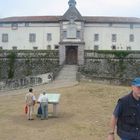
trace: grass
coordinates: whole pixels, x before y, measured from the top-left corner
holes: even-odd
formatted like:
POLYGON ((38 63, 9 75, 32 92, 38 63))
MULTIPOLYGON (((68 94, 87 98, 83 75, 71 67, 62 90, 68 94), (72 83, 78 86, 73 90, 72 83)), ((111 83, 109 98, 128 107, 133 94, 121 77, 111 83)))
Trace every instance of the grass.
MULTIPOLYGON (((57 118, 51 117, 47 120, 43 121, 37 118, 33 121, 28 121, 24 113, 24 96, 28 89, 12 91, 12 92, 16 93, 20 93, 22 94, 2 96, 0 98, 0 139, 7 140, 26 140, 24 139, 33 140, 45 140, 43 139, 53 140, 103 140, 107 139, 107 136, 109 128, 109 121, 113 110, 118 99, 119 98, 127 93, 131 89, 128 87, 107 85, 92 83, 80 83, 79 85, 72 87, 63 88, 57 89, 50 89, 49 92, 57 92, 61 93, 61 97, 59 107, 59 112, 57 118)), ((37 98, 42 91, 47 89, 46 85, 39 87, 40 86, 33 88, 37 98)), ((38 105, 35 105, 35 112, 37 111, 38 105)), ((53 106, 49 106, 50 113, 53 106)), ((119 139, 116 135, 116 140, 120 140, 119 139)))

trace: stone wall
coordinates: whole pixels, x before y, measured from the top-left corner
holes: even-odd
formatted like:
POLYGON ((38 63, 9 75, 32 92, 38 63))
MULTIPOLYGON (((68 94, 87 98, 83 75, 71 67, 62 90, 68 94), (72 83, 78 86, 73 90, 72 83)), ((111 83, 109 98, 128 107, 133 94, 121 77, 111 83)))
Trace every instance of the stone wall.
POLYGON ((116 55, 112 52, 107 53, 90 51, 85 51, 85 63, 83 66, 79 66, 79 72, 83 75, 84 79, 89 78, 87 79, 96 80, 102 80, 100 81, 106 80, 112 82, 116 84, 124 84, 128 85, 132 79, 138 76, 140 76, 140 52, 135 52, 131 51, 127 52, 119 51, 117 54, 117 50, 115 53, 118 55, 116 55))
POLYGON ((21 88, 38 85, 46 83, 48 83, 53 80, 59 71, 61 70, 62 66, 59 65, 59 62, 58 51, 52 50, 51 51, 45 50, 32 50, 28 51, 24 50, 17 50, 15 51, 11 50, 9 51, 5 50, 1 50, 0 53, 0 90, 8 90, 21 88))
POLYGON ((29 76, 35 76, 35 75, 47 73, 55 71, 59 66, 58 51, 49 51, 45 50, 41 51, 38 50, 34 51, 6 51, 2 50, 4 51, 0 51, 0 78, 1 80, 10 79, 14 79, 23 78, 29 76))
POLYGON ((47 74, 43 74, 34 76, 30 76, 22 78, 16 79, 8 79, 0 81, 0 92, 2 89, 2 91, 14 89, 18 89, 26 87, 30 87, 42 84, 46 84, 51 82, 53 79, 53 73, 45 73, 47 74))

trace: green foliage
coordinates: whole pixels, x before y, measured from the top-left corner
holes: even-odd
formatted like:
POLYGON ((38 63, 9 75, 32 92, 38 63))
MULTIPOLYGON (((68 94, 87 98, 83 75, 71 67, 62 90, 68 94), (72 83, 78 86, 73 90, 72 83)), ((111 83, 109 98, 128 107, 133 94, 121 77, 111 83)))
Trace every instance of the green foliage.
POLYGON ((11 52, 7 55, 8 61, 8 79, 12 79, 14 76, 15 69, 14 68, 15 61, 16 57, 16 53, 12 52, 11 52))
POLYGON ((110 50, 112 51, 105 50, 101 51, 103 50, 99 51, 96 52, 98 53, 106 54, 110 54, 114 55, 115 58, 118 58, 118 61, 114 62, 114 66, 115 68, 118 64, 117 71, 117 73, 120 75, 118 75, 120 78, 123 77, 124 72, 126 68, 126 66, 124 62, 125 57, 129 55, 131 52, 129 51, 115 51, 117 50, 114 51, 110 50))
POLYGON ((32 74, 32 61, 30 57, 28 56, 26 60, 25 61, 26 66, 27 66, 24 73, 25 73, 25 76, 28 76, 32 74))
POLYGON ((116 51, 108 50, 100 50, 96 51, 97 53, 104 54, 111 54, 117 57, 118 58, 124 58, 132 52, 128 51, 120 51, 114 50, 116 51))
POLYGON ((0 60, 0 80, 2 76, 2 74, 1 76, 2 72, 2 60, 0 60))
POLYGON ((118 58, 124 58, 130 53, 126 51, 117 51, 112 53, 118 58))

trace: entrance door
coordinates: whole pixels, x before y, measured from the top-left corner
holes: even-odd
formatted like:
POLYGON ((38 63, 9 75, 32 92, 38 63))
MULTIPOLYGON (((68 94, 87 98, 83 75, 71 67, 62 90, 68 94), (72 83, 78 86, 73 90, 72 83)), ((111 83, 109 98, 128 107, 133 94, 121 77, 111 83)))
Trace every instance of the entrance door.
POLYGON ((66 64, 72 64, 70 65, 77 64, 77 51, 78 47, 76 46, 66 46, 66 64))

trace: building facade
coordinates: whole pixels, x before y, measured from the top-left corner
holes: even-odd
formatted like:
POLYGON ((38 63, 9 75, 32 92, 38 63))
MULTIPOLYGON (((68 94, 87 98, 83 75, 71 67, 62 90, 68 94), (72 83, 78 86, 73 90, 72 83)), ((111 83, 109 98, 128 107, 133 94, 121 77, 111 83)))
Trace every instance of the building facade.
POLYGON ((140 50, 140 18, 126 17, 106 17, 86 16, 82 16, 79 12, 76 7, 76 0, 69 0, 68 2, 69 6, 68 10, 61 16, 34 16, 20 17, 16 17, 0 18, 0 49, 4 49, 11 50, 9 49, 18 50, 38 50, 36 49, 43 50, 51 50, 58 49, 60 57, 60 64, 64 63, 69 64, 80 64, 80 65, 84 63, 84 50, 140 50))

